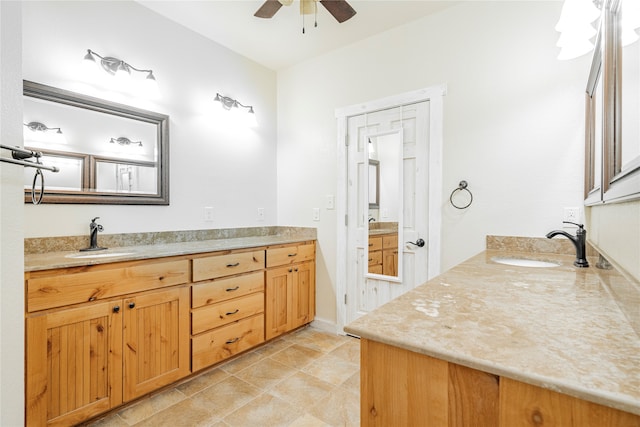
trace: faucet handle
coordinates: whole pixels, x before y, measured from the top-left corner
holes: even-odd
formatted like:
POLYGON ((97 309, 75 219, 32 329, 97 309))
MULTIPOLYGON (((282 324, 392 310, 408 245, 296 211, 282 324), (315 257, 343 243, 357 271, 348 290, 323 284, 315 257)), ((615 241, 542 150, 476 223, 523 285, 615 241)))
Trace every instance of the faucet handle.
POLYGON ((583 229, 583 226, 585 225, 576 223, 569 221, 563 221, 563 223, 570 224, 574 225, 581 229, 583 229))
POLYGON ((92 219, 91 222, 94 223, 95 223, 96 220, 100 218, 101 217, 96 217, 92 219))

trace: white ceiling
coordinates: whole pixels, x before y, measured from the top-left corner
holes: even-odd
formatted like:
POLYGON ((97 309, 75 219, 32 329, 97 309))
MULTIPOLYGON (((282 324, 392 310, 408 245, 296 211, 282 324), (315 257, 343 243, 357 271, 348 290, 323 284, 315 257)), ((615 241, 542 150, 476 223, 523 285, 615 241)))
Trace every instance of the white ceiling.
POLYGON ((340 25, 322 5, 318 4, 318 27, 314 28, 314 15, 305 15, 306 33, 302 34, 303 19, 299 12, 299 0, 295 0, 291 6, 283 6, 270 20, 252 16, 265 0, 222 0, 178 1, 137 0, 138 3, 222 45, 271 69, 278 70, 406 23, 456 4, 454 0, 347 0, 356 11, 356 15, 340 25))

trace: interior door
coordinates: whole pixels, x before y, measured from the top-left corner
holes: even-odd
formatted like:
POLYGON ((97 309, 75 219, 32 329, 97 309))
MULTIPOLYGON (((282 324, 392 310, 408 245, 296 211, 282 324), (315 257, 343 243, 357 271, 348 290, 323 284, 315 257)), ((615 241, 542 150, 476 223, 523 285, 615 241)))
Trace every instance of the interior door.
MULTIPOLYGON (((347 234, 346 311, 345 325, 350 322, 411 289, 427 281, 429 260, 428 245, 420 246, 408 242, 418 243, 418 239, 429 241, 429 175, 428 166, 430 101, 416 103, 348 117, 347 122, 347 234), (383 144, 387 143, 386 135, 401 135, 397 139, 400 146, 400 180, 390 192, 396 191, 398 202, 385 208, 385 196, 381 190, 377 196, 372 191, 371 152, 382 147, 373 147, 376 137, 385 136, 383 144), (369 265, 376 262, 377 243, 372 243, 378 231, 393 238, 393 224, 397 224, 397 257, 400 263, 397 267, 398 273, 380 274, 369 265), (375 228, 379 223, 391 224, 387 230, 375 228), (385 218, 393 218, 397 208, 398 218, 390 222, 385 218), (381 199, 370 203, 376 196, 381 199)), ((388 180, 381 171, 385 168, 385 160, 379 160, 380 180, 376 186, 383 187, 388 180)), ((391 255, 381 258, 393 260, 392 252, 386 252, 391 255)), ((385 254, 384 246, 380 251, 385 254)))

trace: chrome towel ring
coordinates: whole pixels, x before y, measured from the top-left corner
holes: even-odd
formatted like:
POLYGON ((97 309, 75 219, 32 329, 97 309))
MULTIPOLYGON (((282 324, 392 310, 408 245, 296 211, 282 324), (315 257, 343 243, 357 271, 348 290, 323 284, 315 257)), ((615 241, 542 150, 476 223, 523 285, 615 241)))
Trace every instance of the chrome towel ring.
POLYGON ((450 197, 450 201, 451 205, 457 209, 465 209, 469 207, 472 203, 473 201, 473 196, 469 189, 468 188, 468 184, 465 180, 461 180, 459 184, 458 188, 454 189, 451 194, 450 197), (469 195, 469 200, 467 204, 463 206, 459 206, 454 203, 453 199, 454 195, 458 192, 463 192, 461 191, 466 191, 469 195))

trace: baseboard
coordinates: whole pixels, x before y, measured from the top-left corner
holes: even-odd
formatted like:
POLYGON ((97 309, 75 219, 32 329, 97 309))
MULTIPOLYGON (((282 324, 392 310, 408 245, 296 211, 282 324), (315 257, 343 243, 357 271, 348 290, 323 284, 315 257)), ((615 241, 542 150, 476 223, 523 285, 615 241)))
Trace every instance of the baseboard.
POLYGON ((334 334, 344 335, 344 331, 338 331, 337 324, 328 320, 316 317, 311 323, 310 326, 321 331, 334 334))

